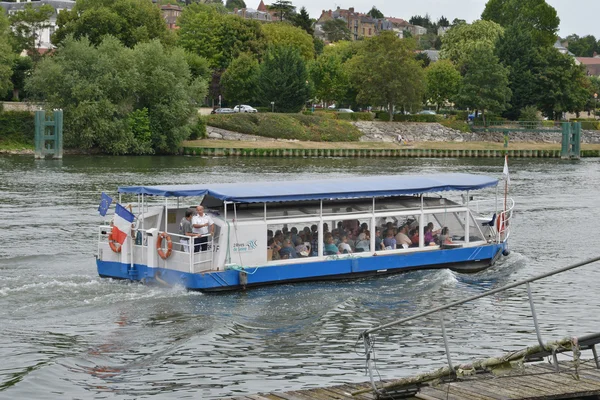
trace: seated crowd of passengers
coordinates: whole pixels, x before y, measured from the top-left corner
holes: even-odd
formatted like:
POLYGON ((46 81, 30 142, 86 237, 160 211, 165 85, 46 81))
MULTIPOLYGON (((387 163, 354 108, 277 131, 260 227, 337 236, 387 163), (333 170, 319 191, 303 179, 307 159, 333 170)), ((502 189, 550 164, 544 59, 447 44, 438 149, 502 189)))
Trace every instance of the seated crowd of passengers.
MULTIPOLYGON (((316 224, 310 227, 306 226, 301 231, 296 226, 289 229, 285 226, 280 230, 274 231, 268 230, 268 260, 277 260, 318 256, 318 228, 316 224)), ((348 254, 371 251, 371 234, 367 223, 359 224, 358 220, 339 221, 337 227, 330 231, 327 223, 323 223, 323 233, 324 237, 323 250, 323 255, 348 254)), ((375 251, 382 250, 404 249, 411 247, 419 247, 419 226, 408 221, 400 226, 390 222, 375 230, 375 251)), ((451 237, 448 228, 444 227, 440 230, 435 230, 432 222, 424 227, 424 246, 430 246, 451 243, 451 237)))

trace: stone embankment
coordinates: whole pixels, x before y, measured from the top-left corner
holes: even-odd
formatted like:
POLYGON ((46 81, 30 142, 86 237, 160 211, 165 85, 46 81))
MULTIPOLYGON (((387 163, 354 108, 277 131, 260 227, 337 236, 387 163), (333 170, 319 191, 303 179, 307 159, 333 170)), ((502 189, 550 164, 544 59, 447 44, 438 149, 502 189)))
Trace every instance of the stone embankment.
MULTIPOLYGON (((504 139, 504 133, 484 132, 462 132, 434 123, 406 123, 371 121, 362 121, 353 123, 363 134, 360 141, 381 142, 397 142, 399 134, 405 142, 446 142, 450 141, 457 142, 493 142, 502 143, 504 139)), ((509 132, 509 140, 513 142, 534 143, 562 143, 562 133, 549 131, 547 132, 509 132)), ((600 131, 582 131, 582 143, 600 143, 600 131)))
MULTIPOLYGON (((368 142, 397 142, 400 134, 403 141, 408 143, 415 142, 491 142, 502 143, 504 139, 504 133, 484 132, 461 132, 436 123, 408 123, 373 121, 360 121, 352 123, 364 134, 359 141, 368 142)), ((533 143, 562 143, 562 133, 549 131, 547 132, 510 132, 509 137, 510 142, 533 143)), ((248 135, 208 126, 207 135, 209 139, 218 140, 249 141, 278 141, 289 142, 294 140, 276 139, 252 135, 248 135)), ((584 131, 582 133, 582 143, 600 143, 600 131, 584 131)))

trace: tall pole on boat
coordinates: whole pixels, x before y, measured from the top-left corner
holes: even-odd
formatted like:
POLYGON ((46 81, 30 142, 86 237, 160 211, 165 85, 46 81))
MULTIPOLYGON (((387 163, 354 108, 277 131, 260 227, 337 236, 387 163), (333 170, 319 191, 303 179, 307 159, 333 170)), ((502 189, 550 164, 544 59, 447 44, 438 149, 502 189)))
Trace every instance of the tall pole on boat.
MULTIPOLYGON (((502 215, 502 217, 499 222, 499 231, 504 231, 506 215, 507 205, 507 197, 509 178, 508 164, 507 159, 508 161, 508 156, 509 155, 505 154, 505 162, 503 172, 505 183, 504 209, 502 215)), ((498 232, 499 234, 502 232, 498 232)))

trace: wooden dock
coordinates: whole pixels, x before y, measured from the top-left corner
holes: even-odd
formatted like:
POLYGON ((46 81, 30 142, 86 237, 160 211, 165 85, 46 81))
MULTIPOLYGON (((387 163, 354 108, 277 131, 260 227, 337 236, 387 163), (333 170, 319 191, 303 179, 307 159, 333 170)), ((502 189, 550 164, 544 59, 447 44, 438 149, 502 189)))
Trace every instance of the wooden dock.
MULTIPOLYGON (((495 375, 491 373, 483 373, 458 378, 450 382, 441 383, 437 385, 426 384, 403 393, 389 393, 379 398, 417 400, 499 400, 518 399, 522 400, 555 399, 600 399, 600 372, 593 360, 582 360, 576 369, 572 361, 563 361, 559 363, 559 373, 554 366, 547 363, 525 364, 523 368, 513 369, 505 375, 495 375)), ((353 393, 371 387, 370 383, 364 383, 286 392, 262 393, 232 398, 238 400, 373 400, 379 397, 372 391, 353 396, 353 393)))

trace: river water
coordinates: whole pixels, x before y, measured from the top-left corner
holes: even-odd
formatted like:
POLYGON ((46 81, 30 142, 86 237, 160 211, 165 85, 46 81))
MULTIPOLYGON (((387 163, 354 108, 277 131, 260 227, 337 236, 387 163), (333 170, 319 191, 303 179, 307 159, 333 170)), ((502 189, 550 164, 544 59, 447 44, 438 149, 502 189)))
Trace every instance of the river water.
MULTIPOLYGON (((536 159, 511 161, 511 194, 516 202, 510 255, 485 272, 465 276, 445 270, 417 272, 345 282, 285 285, 227 294, 209 295, 100 279, 95 271, 96 227, 102 220, 96 211, 101 190, 114 194, 118 185, 216 182, 265 181, 399 173, 469 172, 501 176, 501 159, 283 159, 164 157, 95 157, 69 156, 62 160, 34 161, 32 156, 0 156, 0 399, 31 398, 213 398, 279 390, 293 390, 367 380, 357 338, 362 330, 600 254, 599 235, 600 164, 596 158, 572 162, 536 159)), ((516 289, 464 305, 445 313, 454 363, 495 355, 537 343, 525 289, 516 289)), ((597 332, 600 327, 600 264, 595 264, 532 284, 544 341, 597 332)), ((411 375, 444 366, 445 358, 437 316, 377 335, 376 350, 378 372, 383 379, 411 375)))

